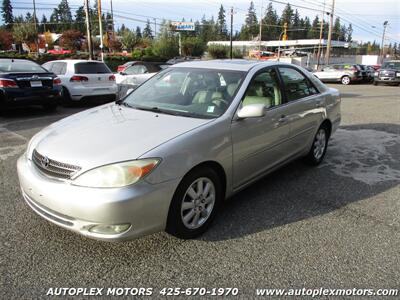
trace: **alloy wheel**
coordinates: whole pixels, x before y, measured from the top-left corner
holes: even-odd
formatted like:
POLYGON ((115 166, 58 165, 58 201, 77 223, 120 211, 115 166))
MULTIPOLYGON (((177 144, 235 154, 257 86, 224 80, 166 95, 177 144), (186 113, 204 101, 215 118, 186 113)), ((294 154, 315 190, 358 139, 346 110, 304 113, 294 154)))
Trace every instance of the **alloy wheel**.
POLYGON ((324 129, 322 127, 318 132, 315 138, 314 142, 314 146, 313 153, 316 160, 320 160, 324 153, 326 146, 326 133, 324 129))
POLYGON ((186 191, 182 200, 181 209, 181 216, 184 226, 190 229, 196 229, 200 227, 207 221, 210 216, 212 212, 214 207, 216 194, 216 190, 213 182, 209 178, 205 177, 202 177, 195 180, 189 187, 186 191))

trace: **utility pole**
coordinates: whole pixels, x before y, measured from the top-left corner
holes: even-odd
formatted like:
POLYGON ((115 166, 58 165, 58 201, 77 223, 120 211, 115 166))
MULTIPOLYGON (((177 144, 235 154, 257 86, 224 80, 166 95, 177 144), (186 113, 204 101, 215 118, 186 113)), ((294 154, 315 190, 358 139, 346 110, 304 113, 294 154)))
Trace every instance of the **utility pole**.
POLYGON ((258 59, 262 58, 261 57, 261 51, 262 35, 262 24, 263 8, 263 1, 261 1, 260 17, 259 30, 259 52, 258 59))
POLYGON ((319 70, 320 62, 321 50, 321 46, 323 34, 324 19, 325 9, 325 0, 324 0, 323 4, 322 19, 321 17, 320 31, 319 42, 318 46, 317 59, 317 71, 319 70))
POLYGON ((333 26, 334 10, 335 4, 335 0, 332 0, 332 9, 330 15, 330 22, 329 26, 328 39, 326 53, 325 65, 329 64, 330 54, 331 46, 331 42, 333 26))
POLYGON ((112 29, 113 35, 115 30, 114 31, 114 26, 113 11, 113 7, 112 0, 110 0, 110 5, 111 5, 110 9, 111 7, 111 13, 112 25, 112 29))
POLYGON ((102 19, 101 1, 102 0, 98 0, 98 16, 99 22, 100 40, 100 46, 101 60, 104 61, 103 44, 103 36, 102 19))
POLYGON ((231 12, 230 29, 230 58, 232 61, 233 57, 233 45, 232 41, 233 37, 233 7, 231 7, 231 12))
POLYGON ((93 51, 91 33, 91 27, 89 9, 89 0, 84 0, 85 13, 86 19, 87 38, 88 49, 89 55, 89 60, 92 60, 93 58, 93 51))
POLYGON ((380 58, 381 56, 380 62, 382 65, 384 58, 384 42, 385 38, 386 30, 388 23, 388 21, 385 21, 383 24, 384 28, 382 37, 380 53, 380 58))
POLYGON ((34 11, 33 16, 34 21, 35 35, 35 44, 37 52, 37 56, 39 57, 39 51, 38 34, 37 26, 36 9, 36 5, 35 0, 33 0, 33 7, 34 11))

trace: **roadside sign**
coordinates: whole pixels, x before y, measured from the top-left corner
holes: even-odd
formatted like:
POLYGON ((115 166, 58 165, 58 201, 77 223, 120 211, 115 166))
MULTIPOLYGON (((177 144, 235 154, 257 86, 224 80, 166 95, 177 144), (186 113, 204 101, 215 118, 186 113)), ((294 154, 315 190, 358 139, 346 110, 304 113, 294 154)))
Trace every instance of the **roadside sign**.
POLYGON ((195 26, 194 22, 171 22, 171 30, 176 31, 195 31, 195 26))

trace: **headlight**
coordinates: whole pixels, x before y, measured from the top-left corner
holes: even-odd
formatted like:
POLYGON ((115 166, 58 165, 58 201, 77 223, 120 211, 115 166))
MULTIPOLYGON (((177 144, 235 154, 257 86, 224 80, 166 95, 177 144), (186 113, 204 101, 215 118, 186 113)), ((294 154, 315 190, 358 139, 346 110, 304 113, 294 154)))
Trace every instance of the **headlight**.
POLYGON ((400 72, 397 72, 396 75, 396 77, 400 77, 400 72))
POLYGON ((90 187, 110 188, 121 187, 133 184, 148 174, 157 166, 160 161, 159 159, 142 159, 140 160, 135 160, 107 165, 90 170, 77 177, 73 182, 74 185, 90 187))

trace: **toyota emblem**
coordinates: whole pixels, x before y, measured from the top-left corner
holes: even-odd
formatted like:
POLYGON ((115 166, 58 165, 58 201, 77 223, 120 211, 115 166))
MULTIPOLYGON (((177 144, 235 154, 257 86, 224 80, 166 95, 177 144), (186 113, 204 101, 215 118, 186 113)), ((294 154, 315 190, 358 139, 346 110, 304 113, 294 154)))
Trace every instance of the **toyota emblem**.
POLYGON ((50 161, 48 157, 44 156, 41 160, 41 163, 42 167, 47 168, 49 165, 50 161))

